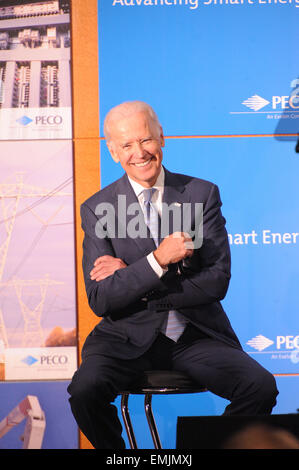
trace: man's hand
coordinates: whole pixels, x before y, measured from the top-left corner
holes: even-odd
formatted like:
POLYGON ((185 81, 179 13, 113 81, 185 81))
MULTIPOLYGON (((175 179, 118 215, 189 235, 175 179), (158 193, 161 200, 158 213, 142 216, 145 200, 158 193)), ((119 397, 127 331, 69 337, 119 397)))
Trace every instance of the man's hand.
POLYGON ((100 281, 113 274, 116 270, 124 268, 127 266, 120 258, 116 258, 107 254, 96 259, 94 263, 94 267, 90 273, 90 278, 93 280, 100 281))
POLYGON ((192 240, 189 235, 189 234, 181 232, 175 232, 164 239, 159 246, 154 252, 154 256, 162 268, 166 268, 170 264, 178 262, 184 259, 193 255, 193 244, 192 240))

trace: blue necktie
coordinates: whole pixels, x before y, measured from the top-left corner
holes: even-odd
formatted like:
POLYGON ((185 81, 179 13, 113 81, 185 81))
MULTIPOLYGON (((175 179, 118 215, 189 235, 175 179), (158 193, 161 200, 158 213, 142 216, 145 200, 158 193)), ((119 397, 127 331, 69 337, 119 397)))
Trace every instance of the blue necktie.
POLYGON ((152 198, 153 194, 157 191, 154 187, 143 191, 145 210, 145 222, 149 229, 156 246, 158 246, 160 237, 159 236, 160 218, 158 212, 155 208, 152 203, 152 198))
MULTIPOLYGON (((152 198, 153 194, 157 191, 154 187, 143 191, 145 210, 145 222, 149 229, 156 246, 158 246, 160 237, 159 236, 160 218, 158 212, 152 203, 152 198)), ((176 342, 183 332, 187 323, 183 316, 178 312, 170 310, 172 311, 169 311, 167 320, 162 328, 162 332, 167 336, 176 342)))

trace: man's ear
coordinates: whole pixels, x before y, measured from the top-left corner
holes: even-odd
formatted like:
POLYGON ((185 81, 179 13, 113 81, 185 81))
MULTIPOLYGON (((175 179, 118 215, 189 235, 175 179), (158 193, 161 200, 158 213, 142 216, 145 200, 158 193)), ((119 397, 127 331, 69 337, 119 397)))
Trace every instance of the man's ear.
POLYGON ((117 155, 117 153, 113 144, 113 143, 109 142, 111 143, 107 143, 107 146, 111 155, 113 159, 116 163, 119 163, 119 159, 117 155))
POLYGON ((160 141, 161 147, 164 147, 165 145, 165 140, 163 130, 161 126, 160 127, 160 141))

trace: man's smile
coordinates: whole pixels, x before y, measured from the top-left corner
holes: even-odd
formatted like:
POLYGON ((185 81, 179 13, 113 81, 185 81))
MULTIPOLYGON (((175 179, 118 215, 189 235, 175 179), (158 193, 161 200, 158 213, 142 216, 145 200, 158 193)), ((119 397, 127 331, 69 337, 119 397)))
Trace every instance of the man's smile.
POLYGON ((137 167, 144 167, 146 166, 152 161, 153 157, 150 157, 149 159, 143 162, 139 163, 131 163, 131 165, 133 165, 137 167))

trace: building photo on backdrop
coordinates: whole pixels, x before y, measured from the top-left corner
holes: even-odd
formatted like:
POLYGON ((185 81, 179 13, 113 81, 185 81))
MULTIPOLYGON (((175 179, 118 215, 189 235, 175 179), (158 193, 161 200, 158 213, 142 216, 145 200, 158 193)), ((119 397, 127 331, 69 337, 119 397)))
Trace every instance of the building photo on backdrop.
MULTIPOLYGON (((231 260, 231 275, 227 291, 221 303, 245 353, 274 376, 279 394, 271 415, 277 419, 282 415, 296 416, 299 408, 299 373, 298 282, 299 268, 298 181, 299 159, 298 136, 299 120, 298 1, 268 0, 58 0, 0 0, 0 397, 0 449, 40 448, 45 449, 73 449, 94 447, 79 428, 70 408, 68 388, 81 362, 82 344, 95 325, 103 322, 100 311, 96 317, 88 303, 82 272, 83 234, 79 207, 97 191, 106 188, 124 175, 125 169, 111 157, 103 122, 110 109, 126 101, 141 101, 150 104, 157 114, 164 133, 163 165, 167 171, 208 181, 219 188, 231 260), (40 415, 38 431, 28 432, 29 409, 40 415), (97 60, 89 61, 87 51, 93 51, 97 60), (88 130, 95 127, 97 132, 91 136, 88 130)), ((177 423, 184 417, 220 418, 230 401, 210 392, 153 397, 153 409, 163 448, 176 449, 178 436, 177 423)), ((130 398, 130 412, 139 448, 154 449, 144 411, 144 396, 135 395, 130 398)), ((117 396, 114 402, 123 427, 122 435, 126 448, 130 445, 121 416, 121 397, 117 396)))

